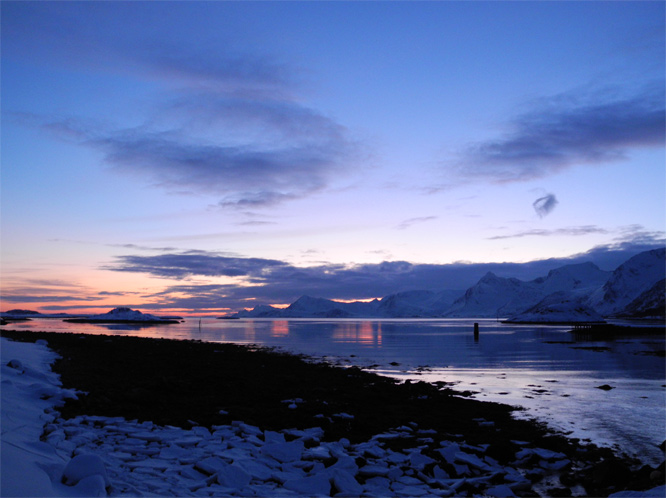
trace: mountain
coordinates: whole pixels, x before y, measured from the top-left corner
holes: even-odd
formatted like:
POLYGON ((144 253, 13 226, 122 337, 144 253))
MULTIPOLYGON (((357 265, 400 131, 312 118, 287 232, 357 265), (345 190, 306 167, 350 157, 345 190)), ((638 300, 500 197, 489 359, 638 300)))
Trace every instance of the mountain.
POLYGON ((552 270, 545 276, 529 281, 500 277, 490 271, 465 292, 446 290, 413 290, 395 293, 369 302, 342 302, 308 296, 303 296, 283 310, 268 306, 258 306, 250 311, 241 311, 234 317, 263 318, 371 318, 508 317, 515 321, 561 322, 577 322, 602 321, 604 316, 645 317, 664 317, 664 278, 666 271, 666 248, 642 253, 630 258, 613 272, 603 271, 592 263, 571 264, 552 270))
POLYGON ((605 321, 602 316, 585 304, 585 298, 582 296, 576 296, 573 292, 559 291, 547 296, 534 306, 508 319, 507 322, 512 323, 601 323, 605 321))
POLYGON ((260 305, 251 310, 242 310, 231 316, 239 318, 270 318, 279 317, 282 309, 266 305, 260 305))
POLYGON ((604 316, 610 316, 620 312, 665 277, 666 273, 666 248, 642 252, 631 258, 617 268, 606 283, 599 289, 591 295, 588 304, 604 316))
POLYGON ((649 289, 641 294, 630 303, 621 311, 615 314, 617 317, 628 318, 645 318, 664 319, 666 316, 666 279, 662 279, 656 283, 649 289))
POLYGON ((515 315, 537 304, 547 296, 554 293, 563 292, 569 293, 573 296, 586 296, 604 284, 610 276, 610 272, 603 271, 592 263, 569 265, 550 271, 546 277, 542 277, 526 282, 513 278, 507 278, 499 277, 489 271, 479 282, 467 290, 463 296, 454 302, 452 307, 446 312, 446 317, 494 317, 515 315))
POLYGON ((528 305, 535 304, 540 298, 536 285, 530 282, 524 282, 514 278, 506 278, 500 277, 489 271, 479 282, 467 290, 464 295, 455 301, 450 309, 444 315, 448 317, 490 317, 505 316, 517 313, 522 310, 528 305))
POLYGON ((321 318, 348 318, 370 313, 371 315, 374 307, 371 303, 356 302, 352 303, 347 303, 318 298, 307 296, 303 296, 282 311, 280 317, 298 317, 321 318))
POLYGON ((385 297, 380 300, 377 307, 378 316, 389 318, 424 317, 435 317, 440 316, 445 310, 449 308, 455 299, 460 293, 460 291, 445 290, 441 291, 416 290, 397 293, 385 297))

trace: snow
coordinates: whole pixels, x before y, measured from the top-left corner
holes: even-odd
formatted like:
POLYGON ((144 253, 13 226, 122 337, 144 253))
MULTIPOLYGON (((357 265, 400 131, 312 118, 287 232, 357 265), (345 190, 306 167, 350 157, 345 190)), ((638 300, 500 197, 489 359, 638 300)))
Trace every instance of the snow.
POLYGON ((565 323, 569 324, 578 323, 600 323, 604 322, 603 317, 597 313, 591 308, 583 303, 583 299, 573 296, 569 293, 563 292, 556 292, 546 297, 533 307, 508 319, 510 323, 565 323))
MULTIPOLYGON (((67 420, 60 418, 56 408, 77 393, 63 388, 49 366, 56 356, 44 342, 22 343, 0 338, 2 369, 2 466, 1 495, 53 497, 92 496, 452 496, 466 483, 474 485, 483 496, 514 496, 517 491, 530 488, 531 484, 524 476, 540 466, 539 472, 552 472, 570 465, 563 454, 521 443, 516 445, 515 464, 502 467, 494 460, 484 455, 487 445, 472 446, 462 442, 441 441, 439 450, 452 475, 442 470, 437 460, 423 453, 419 435, 437 435, 426 428, 420 431, 414 423, 372 437, 369 441, 353 444, 344 438, 333 442, 319 442, 324 430, 318 427, 300 430, 265 431, 240 421, 210 429, 196 426, 189 430, 116 417, 80 416, 67 420), (414 443, 401 451, 392 451, 384 445, 397 437, 414 443), (357 464, 362 457, 364 463, 360 469, 357 464)), ((650 491, 639 494, 620 494, 616 496, 652 496, 650 491)))

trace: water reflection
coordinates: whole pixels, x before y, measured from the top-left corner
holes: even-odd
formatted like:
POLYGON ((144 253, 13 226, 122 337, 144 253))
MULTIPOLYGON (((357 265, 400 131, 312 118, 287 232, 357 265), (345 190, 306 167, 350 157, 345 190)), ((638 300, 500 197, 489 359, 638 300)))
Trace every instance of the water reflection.
POLYGON ((336 323, 332 338, 338 342, 356 343, 362 345, 369 345, 378 347, 382 347, 382 326, 381 322, 364 321, 360 322, 357 321, 353 322, 336 323))
POLYGON ((289 322, 286 320, 276 320, 271 322, 271 336, 275 338, 284 337, 289 336, 289 322))

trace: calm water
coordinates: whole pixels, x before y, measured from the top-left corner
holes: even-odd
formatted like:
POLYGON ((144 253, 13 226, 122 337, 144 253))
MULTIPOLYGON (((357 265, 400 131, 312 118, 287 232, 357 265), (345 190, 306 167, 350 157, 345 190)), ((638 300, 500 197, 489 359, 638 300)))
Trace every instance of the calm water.
POLYGON ((476 399, 498 401, 527 408, 521 416, 538 418, 575 437, 615 447, 654 465, 664 459, 657 446, 666 438, 666 362, 659 352, 664 350, 664 336, 641 336, 603 341, 578 340, 568 332, 568 327, 503 325, 493 320, 317 320, 302 319, 282 320, 206 320, 188 319, 178 324, 155 326, 72 324, 53 319, 40 319, 10 324, 11 329, 127 335, 273 346, 343 364, 352 364, 372 369, 384 375, 430 381, 442 380, 456 383, 457 388, 475 391, 476 399), (477 342, 473 335, 474 321, 480 323, 480 335, 477 342), (596 388, 605 384, 612 386, 612 390, 607 391, 596 388))

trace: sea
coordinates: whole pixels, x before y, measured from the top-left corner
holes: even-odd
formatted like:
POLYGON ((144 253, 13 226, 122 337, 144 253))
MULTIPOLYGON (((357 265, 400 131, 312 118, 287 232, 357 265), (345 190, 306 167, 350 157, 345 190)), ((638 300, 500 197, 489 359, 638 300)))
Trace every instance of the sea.
POLYGON ((471 392, 474 399, 499 402, 519 407, 515 417, 536 419, 569 437, 607 447, 653 466, 664 461, 664 452, 658 447, 666 438, 666 386, 665 335, 641 334, 639 327, 631 336, 602 339, 571 332, 571 327, 505 324, 493 319, 244 319, 186 318, 179 323, 166 325, 102 324, 75 324, 56 319, 39 318, 3 326, 8 329, 93 334, 107 334, 265 346, 344 366, 355 366, 403 380, 450 383, 455 390, 471 392), (474 335, 474 323, 479 325, 479 336, 474 335))

